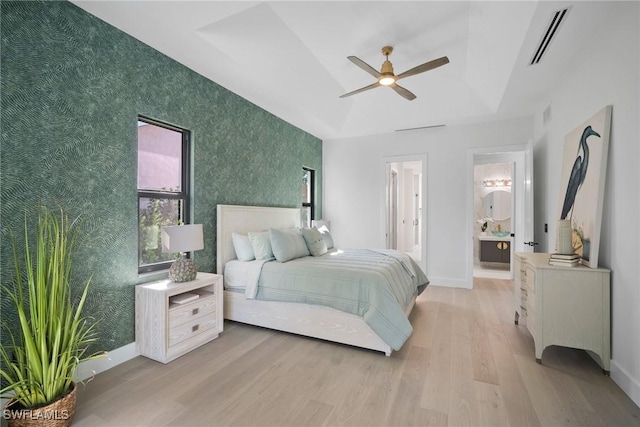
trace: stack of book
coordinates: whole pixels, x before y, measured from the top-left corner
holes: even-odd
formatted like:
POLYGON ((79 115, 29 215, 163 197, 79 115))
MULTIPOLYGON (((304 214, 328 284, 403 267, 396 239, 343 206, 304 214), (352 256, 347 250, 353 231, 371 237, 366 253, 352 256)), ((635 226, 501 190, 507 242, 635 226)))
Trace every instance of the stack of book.
POLYGON ((574 267, 580 265, 580 256, 577 254, 560 254, 554 253, 550 255, 549 263, 550 265, 570 267, 574 267))

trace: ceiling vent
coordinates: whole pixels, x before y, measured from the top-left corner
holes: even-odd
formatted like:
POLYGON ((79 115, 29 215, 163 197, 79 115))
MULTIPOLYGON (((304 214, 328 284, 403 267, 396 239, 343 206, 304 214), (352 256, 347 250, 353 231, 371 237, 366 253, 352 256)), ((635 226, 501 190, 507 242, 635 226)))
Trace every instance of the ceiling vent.
POLYGON ((564 21, 569 10, 568 8, 562 10, 556 11, 553 15, 547 28, 539 44, 536 49, 534 54, 529 64, 530 65, 538 64, 541 60, 548 47, 561 24, 564 21))

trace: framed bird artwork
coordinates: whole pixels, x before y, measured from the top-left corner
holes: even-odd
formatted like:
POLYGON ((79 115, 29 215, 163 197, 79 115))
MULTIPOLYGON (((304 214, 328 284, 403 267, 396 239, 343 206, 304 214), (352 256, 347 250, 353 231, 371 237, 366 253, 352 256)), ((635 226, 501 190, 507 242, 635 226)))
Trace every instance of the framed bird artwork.
POLYGON ((564 148, 560 186, 559 209, 558 219, 570 221, 572 229, 572 240, 574 252, 580 255, 583 264, 592 268, 597 268, 604 196, 605 180, 611 121, 612 106, 605 107, 593 116, 566 135, 564 148))

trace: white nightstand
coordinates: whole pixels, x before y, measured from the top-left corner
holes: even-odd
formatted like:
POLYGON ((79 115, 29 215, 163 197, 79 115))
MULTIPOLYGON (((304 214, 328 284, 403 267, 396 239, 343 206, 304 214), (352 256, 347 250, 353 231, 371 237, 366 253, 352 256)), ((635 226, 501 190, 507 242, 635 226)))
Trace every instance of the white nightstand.
POLYGON ((204 344, 215 339, 223 329, 223 275, 198 272, 195 280, 189 282, 175 283, 168 279, 137 285, 135 292, 135 303, 136 317, 135 326, 137 351, 142 355, 163 363, 167 363, 204 344), (179 304, 180 299, 187 300, 179 304))

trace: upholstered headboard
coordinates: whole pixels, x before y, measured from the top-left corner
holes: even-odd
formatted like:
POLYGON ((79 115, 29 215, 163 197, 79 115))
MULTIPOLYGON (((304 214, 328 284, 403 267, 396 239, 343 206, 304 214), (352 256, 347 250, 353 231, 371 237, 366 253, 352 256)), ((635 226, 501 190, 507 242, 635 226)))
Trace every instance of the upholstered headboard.
POLYGON ((300 227, 300 209, 296 208, 263 207, 259 206, 224 205, 217 205, 217 274, 224 274, 224 266, 227 262, 236 258, 235 251, 233 246, 232 237, 233 232, 244 234, 248 232, 261 231, 265 231, 271 228, 279 228, 300 227))

